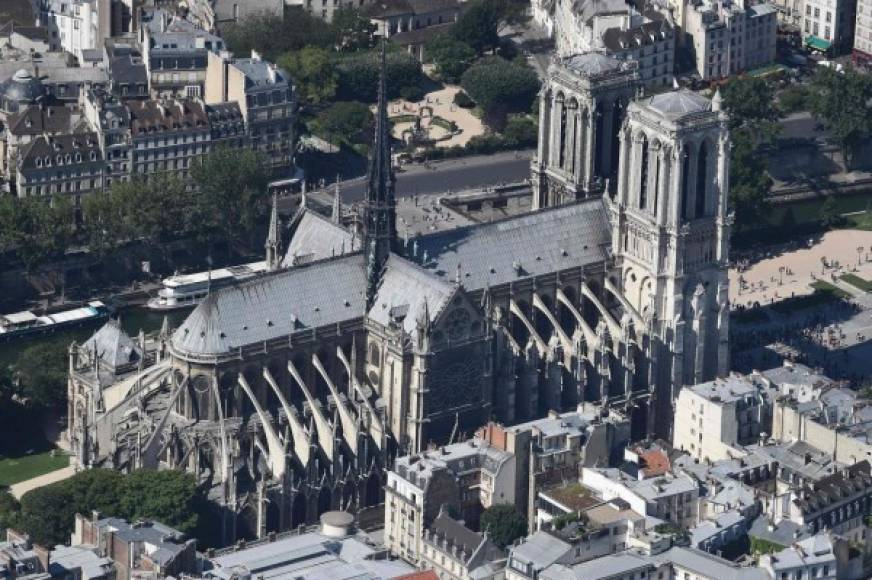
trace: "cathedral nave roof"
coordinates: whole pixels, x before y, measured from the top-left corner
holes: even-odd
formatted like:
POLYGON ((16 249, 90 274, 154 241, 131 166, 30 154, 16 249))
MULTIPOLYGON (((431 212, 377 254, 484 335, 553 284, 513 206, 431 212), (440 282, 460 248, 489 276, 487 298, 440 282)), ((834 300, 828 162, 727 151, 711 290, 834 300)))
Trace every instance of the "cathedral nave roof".
POLYGON ((294 331, 321 327, 364 317, 366 305, 366 264, 363 254, 352 254, 271 273, 212 293, 196 308, 173 334, 172 346, 183 354, 204 355, 216 355, 229 352, 239 347, 286 336, 294 331))
POLYGON ((611 242, 609 221, 603 199, 595 198, 567 205, 542 210, 484 224, 479 224, 427 235, 410 242, 406 250, 408 256, 441 279, 453 280, 460 265, 462 283, 469 291, 504 284, 520 279, 606 261, 608 247, 611 242))
POLYGON ((387 261, 386 268, 372 305, 368 313, 368 318, 386 327, 394 317, 403 318, 403 329, 408 333, 413 333, 416 323, 426 307, 429 322, 434 322, 443 308, 450 300, 457 287, 435 276, 416 265, 396 255, 391 255, 387 261))
POLYGON ((304 208, 296 221, 288 249, 282 261, 282 267, 290 267, 305 262, 321 260, 359 249, 360 240, 353 240, 352 234, 344 228, 330 221, 316 212, 304 208))

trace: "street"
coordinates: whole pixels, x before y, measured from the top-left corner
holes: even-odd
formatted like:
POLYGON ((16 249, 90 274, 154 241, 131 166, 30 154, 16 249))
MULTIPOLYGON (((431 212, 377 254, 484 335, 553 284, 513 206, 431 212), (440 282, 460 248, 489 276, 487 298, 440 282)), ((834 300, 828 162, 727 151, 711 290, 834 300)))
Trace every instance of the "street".
MULTIPOLYGON (((403 171, 397 173, 397 197, 404 197, 420 194, 430 194, 469 189, 522 181, 530 177, 530 162, 535 150, 528 150, 446 160, 431 163, 429 168, 419 164, 404 166, 403 171)), ((342 182, 342 198, 345 203, 360 201, 364 196, 365 179, 361 178, 342 182)))

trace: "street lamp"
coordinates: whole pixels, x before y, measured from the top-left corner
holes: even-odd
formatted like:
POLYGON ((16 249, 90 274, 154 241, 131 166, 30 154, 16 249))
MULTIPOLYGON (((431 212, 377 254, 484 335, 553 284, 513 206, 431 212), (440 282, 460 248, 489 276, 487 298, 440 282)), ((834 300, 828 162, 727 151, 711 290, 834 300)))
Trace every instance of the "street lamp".
POLYGON ((861 263, 861 259, 863 250, 863 247, 861 246, 856 247, 858 254, 858 267, 861 263))
POLYGON ((780 266, 779 268, 779 272, 780 276, 779 285, 783 285, 783 276, 786 268, 784 267, 786 266, 780 266))

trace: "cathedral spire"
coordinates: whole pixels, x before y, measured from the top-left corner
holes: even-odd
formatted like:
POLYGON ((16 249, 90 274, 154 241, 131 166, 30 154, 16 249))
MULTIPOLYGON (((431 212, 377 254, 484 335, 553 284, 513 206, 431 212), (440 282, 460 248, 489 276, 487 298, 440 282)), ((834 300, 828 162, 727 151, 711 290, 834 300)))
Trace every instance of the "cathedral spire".
POLYGON ((268 236, 265 244, 267 268, 270 272, 278 269, 281 259, 280 255, 281 251, 281 240, 280 223, 278 213, 278 200, 277 193, 273 193, 273 197, 268 236))
POLYGON ((364 248, 367 258, 367 303, 371 304, 385 263, 396 242, 396 225, 395 176, 393 172, 387 102, 385 42, 382 38, 379 55, 380 67, 378 94, 378 105, 376 113, 374 139, 368 170, 366 194, 363 210, 364 218, 364 248))

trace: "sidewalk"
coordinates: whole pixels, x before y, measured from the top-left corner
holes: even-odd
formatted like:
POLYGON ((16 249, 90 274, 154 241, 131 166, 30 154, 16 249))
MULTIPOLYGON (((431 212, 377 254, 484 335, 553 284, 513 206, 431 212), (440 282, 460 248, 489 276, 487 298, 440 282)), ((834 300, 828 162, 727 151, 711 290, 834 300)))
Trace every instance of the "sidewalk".
POLYGON ((76 473, 72 465, 64 468, 27 480, 11 485, 9 491, 15 498, 20 500, 23 495, 29 491, 41 487, 61 481, 69 478, 76 473))

